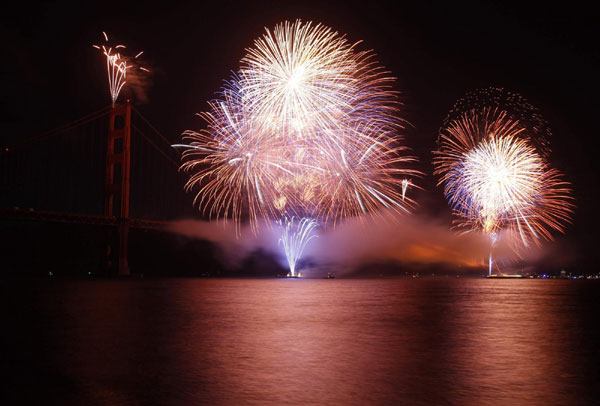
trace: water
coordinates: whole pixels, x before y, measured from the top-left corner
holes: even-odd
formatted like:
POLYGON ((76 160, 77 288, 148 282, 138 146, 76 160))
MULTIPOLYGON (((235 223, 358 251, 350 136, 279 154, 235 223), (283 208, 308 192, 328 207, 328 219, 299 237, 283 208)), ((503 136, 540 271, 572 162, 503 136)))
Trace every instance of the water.
POLYGON ((533 280, 433 279, 312 280, 174 279, 3 282, 8 313, 3 346, 3 405, 44 399, 44 404, 99 404, 302 405, 592 405, 600 401, 600 330, 598 326, 600 283, 593 281, 533 280))

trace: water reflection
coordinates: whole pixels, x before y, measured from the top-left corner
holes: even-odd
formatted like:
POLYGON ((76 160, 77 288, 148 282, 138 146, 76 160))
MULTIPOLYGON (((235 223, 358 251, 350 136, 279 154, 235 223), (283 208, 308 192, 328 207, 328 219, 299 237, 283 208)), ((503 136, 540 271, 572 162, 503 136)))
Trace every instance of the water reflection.
MULTIPOLYGON (((14 394, 21 392, 20 400, 43 393, 57 404, 99 403, 249 405, 316 404, 339 405, 420 405, 443 404, 472 405, 566 405, 589 404, 597 399, 600 357, 596 349, 600 335, 595 322, 600 312, 596 298, 600 285, 587 281, 505 281, 440 279, 356 280, 173 280, 42 282, 22 287, 30 304, 14 322, 31 335, 29 341, 14 340, 8 365, 17 365, 9 380, 14 394), (41 381, 38 394, 26 394, 27 382, 41 381)), ((23 296, 8 296, 17 303, 23 296)))

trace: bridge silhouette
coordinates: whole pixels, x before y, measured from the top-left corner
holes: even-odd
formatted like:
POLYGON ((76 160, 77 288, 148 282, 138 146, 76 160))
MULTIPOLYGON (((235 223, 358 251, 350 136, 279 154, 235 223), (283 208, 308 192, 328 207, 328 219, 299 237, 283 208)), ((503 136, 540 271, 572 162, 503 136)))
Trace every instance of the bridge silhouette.
POLYGON ((180 154, 170 146, 171 142, 164 136, 130 103, 106 107, 79 119, 12 146, 4 147, 0 156, 0 220, 7 221, 84 224, 108 227, 114 230, 106 250, 106 266, 123 276, 131 275, 127 255, 130 228, 165 230, 172 219, 193 215, 191 198, 182 192, 187 176, 179 171, 180 154))

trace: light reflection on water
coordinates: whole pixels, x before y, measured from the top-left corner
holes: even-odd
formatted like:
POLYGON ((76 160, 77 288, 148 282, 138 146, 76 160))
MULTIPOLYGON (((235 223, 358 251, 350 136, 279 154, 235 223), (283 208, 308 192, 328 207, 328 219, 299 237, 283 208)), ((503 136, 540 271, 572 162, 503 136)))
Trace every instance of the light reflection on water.
POLYGON ((434 279, 324 280, 174 279, 27 282, 8 295, 11 309, 19 309, 12 322, 7 357, 8 392, 21 399, 42 394, 50 401, 62 404, 103 404, 110 403, 240 405, 445 405, 587 405, 599 399, 600 335, 598 325, 600 284, 593 281, 499 280, 438 278, 434 279))

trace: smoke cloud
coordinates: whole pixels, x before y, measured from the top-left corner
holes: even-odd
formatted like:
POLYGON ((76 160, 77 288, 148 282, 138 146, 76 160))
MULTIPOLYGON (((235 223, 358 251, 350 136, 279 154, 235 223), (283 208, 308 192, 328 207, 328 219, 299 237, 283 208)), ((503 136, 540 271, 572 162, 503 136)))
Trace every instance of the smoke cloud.
POLYGON ((142 61, 133 58, 129 58, 123 57, 128 59, 127 65, 131 68, 127 69, 126 84, 122 91, 125 98, 133 98, 137 104, 147 104, 149 101, 149 93, 153 84, 152 77, 157 71, 154 67, 151 72, 142 61))
MULTIPOLYGON (((319 237, 312 240, 305 249, 302 257, 319 267, 334 267, 338 269, 352 270, 368 264, 384 262, 395 262, 410 268, 426 265, 437 265, 455 271, 476 269, 483 272, 486 268, 490 249, 490 239, 480 232, 461 234, 451 229, 451 220, 447 218, 436 218, 423 214, 400 216, 385 215, 367 219, 356 218, 330 229, 316 229, 319 237)), ((242 226, 236 236, 236 226, 232 223, 183 220, 172 223, 169 231, 190 237, 211 241, 218 245, 223 255, 223 263, 228 266, 238 266, 245 257, 259 249, 271 253, 279 259, 283 267, 286 263, 282 248, 278 244, 279 230, 276 225, 261 224, 259 233, 254 234, 248 226, 242 226)), ((499 263, 502 270, 507 272, 514 268, 528 270, 528 267, 574 260, 574 256, 564 242, 546 242, 540 247, 533 244, 515 251, 514 244, 509 244, 516 236, 501 234, 493 250, 493 259, 499 263)))

